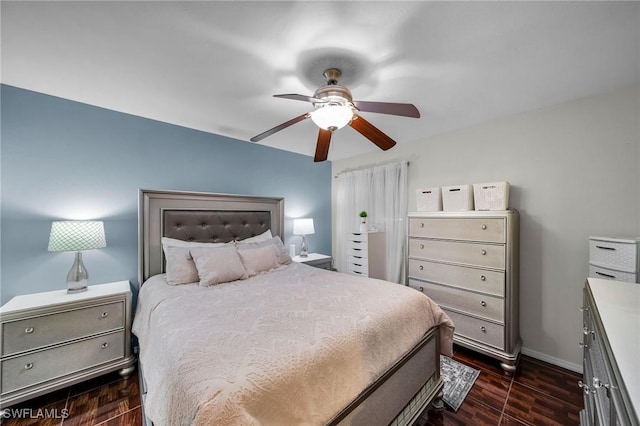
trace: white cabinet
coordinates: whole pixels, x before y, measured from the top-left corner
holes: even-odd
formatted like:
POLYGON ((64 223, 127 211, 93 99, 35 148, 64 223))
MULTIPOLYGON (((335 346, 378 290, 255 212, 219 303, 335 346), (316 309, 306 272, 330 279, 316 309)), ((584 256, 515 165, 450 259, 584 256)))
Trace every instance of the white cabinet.
POLYGON ((423 292, 445 310, 455 324, 454 342, 500 360, 502 367, 507 374, 514 373, 521 346, 519 331, 519 213, 514 210, 502 211, 436 212, 418 212, 409 214, 407 274, 409 286, 423 292))
POLYGON ((640 238, 595 237, 589 237, 589 276, 592 277, 627 282, 640 283, 640 238))
POLYGON ((386 255, 386 232, 369 232, 367 233, 351 233, 348 235, 347 248, 347 272, 356 275, 387 280, 386 255))
POLYGON ((64 290, 16 296, 0 308, 0 325, 2 333, 0 340, 0 392, 2 408, 81 381, 115 370, 126 376, 133 371, 135 359, 131 351, 131 294, 129 281, 89 286, 87 292, 68 294, 64 290))

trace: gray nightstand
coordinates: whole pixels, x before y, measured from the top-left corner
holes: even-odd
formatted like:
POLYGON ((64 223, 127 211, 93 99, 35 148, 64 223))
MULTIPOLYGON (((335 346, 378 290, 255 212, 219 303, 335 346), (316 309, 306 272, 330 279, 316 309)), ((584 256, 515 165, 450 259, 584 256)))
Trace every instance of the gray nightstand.
POLYGON ((134 371, 136 361, 131 350, 131 292, 128 280, 106 284, 89 286, 87 291, 75 294, 68 294, 63 290, 16 296, 0 308, 1 337, 0 341, 1 383, 1 408, 119 369, 121 375, 126 377, 134 371))
POLYGON ((316 267, 321 269, 332 270, 332 257, 330 256, 317 253, 309 253, 307 257, 303 257, 297 256, 293 257, 293 261, 306 264, 312 266, 316 267))

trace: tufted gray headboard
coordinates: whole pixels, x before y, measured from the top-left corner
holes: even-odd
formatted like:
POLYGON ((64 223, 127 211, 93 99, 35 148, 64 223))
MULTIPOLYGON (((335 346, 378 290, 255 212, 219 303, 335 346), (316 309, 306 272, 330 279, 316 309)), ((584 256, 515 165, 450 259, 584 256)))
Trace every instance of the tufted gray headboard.
POLYGON ((284 240, 284 198, 278 198, 223 194, 171 191, 147 190, 140 189, 139 193, 138 236, 139 265, 138 270, 139 286, 150 276, 164 272, 164 260, 161 242, 163 236, 187 241, 210 242, 228 242, 258 235, 270 229, 272 234, 284 240))

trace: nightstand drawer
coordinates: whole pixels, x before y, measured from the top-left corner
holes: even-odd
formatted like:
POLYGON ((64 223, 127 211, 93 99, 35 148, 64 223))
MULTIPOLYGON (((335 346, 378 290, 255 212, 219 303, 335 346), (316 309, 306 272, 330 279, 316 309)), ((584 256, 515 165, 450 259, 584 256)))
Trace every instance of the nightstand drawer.
POLYGON ((447 309, 443 309, 454 323, 456 335, 467 337, 500 349, 504 349, 504 326, 454 312, 447 309))
POLYGON ((409 218, 409 235, 413 237, 420 237, 446 239, 478 241, 501 243, 506 243, 505 219, 499 218, 409 218))
POLYGON ((485 267, 500 269, 505 269, 505 246, 503 245, 436 240, 417 239, 411 238, 409 241, 409 252, 411 257, 428 260, 432 260, 485 267))
POLYGON ((453 265, 414 259, 408 259, 408 265, 409 277, 418 278, 422 280, 449 285, 455 287, 488 293, 498 296, 505 296, 505 272, 482 269, 464 266, 453 265))
POLYGON ((121 301, 112 303, 86 307, 53 314, 40 316, 4 323, 2 331, 2 356, 8 355, 53 344, 60 343, 111 330, 124 328, 124 317, 125 303, 121 301))
POLYGON ((456 310, 465 312, 491 320, 500 322, 504 322, 504 299, 497 297, 475 293, 453 288, 425 282, 410 280, 409 282, 411 287, 419 289, 428 296, 435 302, 445 308, 451 308, 456 310))
POLYGON ((121 331, 81 341, 8 359, 2 361, 1 373, 2 379, 2 394, 43 382, 107 362, 124 357, 125 349, 125 331, 121 331))

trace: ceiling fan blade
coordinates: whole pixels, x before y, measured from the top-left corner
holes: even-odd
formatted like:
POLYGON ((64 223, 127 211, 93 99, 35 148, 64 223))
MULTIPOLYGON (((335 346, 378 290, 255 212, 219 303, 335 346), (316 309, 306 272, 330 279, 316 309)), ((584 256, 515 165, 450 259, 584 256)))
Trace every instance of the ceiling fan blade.
POLYGON ((362 101, 353 101, 354 106, 361 111, 395 115, 415 118, 419 118, 420 114, 416 107, 412 104, 398 103, 374 102, 362 101))
POLYGON ((274 97, 281 98, 303 101, 314 103, 323 103, 327 101, 325 100, 309 96, 298 94, 281 94, 279 95, 273 95, 274 97))
POLYGON ((368 139, 380 148, 385 151, 395 146, 396 142, 387 135, 360 116, 354 113, 354 118, 349 125, 368 139))
POLYGON ((319 129, 319 131, 314 160, 314 162, 320 162, 325 161, 328 157, 329 149, 332 132, 328 130, 323 129, 319 129))
POLYGON ((306 113, 301 115, 279 125, 258 135, 251 138, 250 141, 257 142, 269 136, 290 126, 310 117, 310 113, 306 113))

